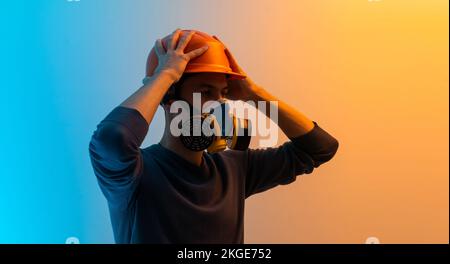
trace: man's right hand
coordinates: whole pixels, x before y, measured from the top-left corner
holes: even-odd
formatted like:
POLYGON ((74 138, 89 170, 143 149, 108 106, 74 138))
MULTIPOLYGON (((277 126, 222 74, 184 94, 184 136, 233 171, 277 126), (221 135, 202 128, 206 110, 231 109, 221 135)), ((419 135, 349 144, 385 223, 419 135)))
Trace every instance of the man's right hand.
POLYGON ((143 86, 125 100, 120 106, 138 110, 148 123, 150 124, 159 105, 163 97, 171 85, 179 80, 183 73, 189 60, 201 55, 209 48, 206 46, 184 53, 185 48, 191 39, 195 31, 183 32, 181 30, 177 30, 169 36, 166 51, 164 48, 161 40, 157 40, 155 46, 155 50, 158 60, 158 65, 153 75, 146 78, 143 86))
POLYGON ((165 50, 162 43, 161 38, 156 41, 154 49, 158 59, 158 65, 155 70, 155 74, 167 73, 170 75, 174 82, 178 81, 181 77, 189 61, 190 60, 203 54, 209 47, 206 45, 202 47, 191 51, 187 53, 183 53, 185 48, 195 33, 195 31, 183 32, 179 29, 177 29, 170 35, 167 44, 167 49, 165 50))

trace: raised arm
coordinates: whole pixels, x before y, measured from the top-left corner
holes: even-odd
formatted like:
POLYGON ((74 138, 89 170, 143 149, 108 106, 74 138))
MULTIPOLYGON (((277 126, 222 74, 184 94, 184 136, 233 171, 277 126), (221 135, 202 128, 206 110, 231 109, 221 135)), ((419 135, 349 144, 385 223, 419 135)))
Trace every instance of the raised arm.
POLYGON ((295 180, 298 175, 311 173, 316 168, 322 164, 332 159, 338 148, 338 141, 332 136, 296 109, 276 98, 260 87, 255 89, 251 99, 257 101, 264 101, 268 104, 269 101, 278 101, 278 125, 283 132, 292 140, 279 147, 275 148, 252 150, 248 150, 248 172, 246 180, 246 191, 247 197, 252 194, 260 192, 276 186, 280 184, 288 184, 295 180))
POLYGON ((91 139, 89 146, 89 152, 93 168, 103 192, 112 206, 125 207, 131 200, 143 170, 143 161, 140 147, 147 133, 150 124, 160 102, 170 86, 180 78, 189 60, 203 53, 208 47, 199 48, 184 55, 184 48, 192 36, 193 31, 180 36, 180 30, 176 30, 170 37, 167 51, 163 47, 160 39, 156 41, 155 49, 158 59, 158 66, 152 76, 148 77, 146 83, 119 106, 113 109, 99 124, 91 139))
MULTIPOLYGON (((233 100, 253 101, 254 102, 262 101, 266 102, 266 109, 269 109, 269 101, 278 101, 278 125, 281 129, 291 141, 286 143, 279 147, 274 147, 265 149, 247 150, 245 159, 247 169, 246 182, 246 197, 251 195, 271 188, 281 184, 287 184, 295 180, 297 175, 310 173, 322 164, 330 160, 335 154, 338 148, 338 141, 314 122, 296 109, 275 97, 268 92, 262 87, 255 84, 248 76, 245 80, 230 80, 228 85, 229 91, 227 97, 233 100)), ((228 50, 230 60, 241 72, 245 72, 237 65, 236 61, 228 50)))

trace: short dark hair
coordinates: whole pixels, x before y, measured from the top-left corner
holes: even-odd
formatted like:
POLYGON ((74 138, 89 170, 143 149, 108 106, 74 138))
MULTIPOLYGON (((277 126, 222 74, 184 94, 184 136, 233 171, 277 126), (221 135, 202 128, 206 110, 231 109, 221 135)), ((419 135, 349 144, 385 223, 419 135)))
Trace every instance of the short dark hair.
POLYGON ((162 99, 160 103, 162 105, 168 104, 170 100, 173 100, 180 99, 180 92, 182 84, 190 77, 191 77, 196 74, 194 73, 184 73, 179 80, 171 85, 166 93, 162 99))
MULTIPOLYGON (((166 93, 160 103, 160 105, 164 106, 164 105, 169 103, 170 100, 176 100, 181 99, 180 94, 181 87, 186 80, 191 77, 200 73, 184 73, 179 80, 171 85, 166 93)), ((226 73, 226 78, 227 80, 231 78, 231 75, 227 74, 226 73)))

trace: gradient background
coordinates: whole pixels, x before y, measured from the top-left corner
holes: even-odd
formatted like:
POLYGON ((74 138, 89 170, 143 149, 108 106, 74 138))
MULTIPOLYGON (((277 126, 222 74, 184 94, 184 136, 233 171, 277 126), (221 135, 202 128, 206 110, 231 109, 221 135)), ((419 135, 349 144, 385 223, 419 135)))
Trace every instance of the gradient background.
MULTIPOLYGON (((88 156, 89 139, 98 122, 114 107, 139 87, 144 74, 146 57, 156 38, 162 37, 177 27, 198 29, 219 36, 230 48, 241 65, 255 81, 277 96, 298 108, 339 139, 340 149, 334 159, 307 176, 300 176, 295 183, 270 190, 247 200, 245 242, 250 243, 365 243, 366 238, 375 236, 383 243, 448 243, 449 233, 448 60, 448 1, 444 0, 319 0, 288 1, 246 0, 210 1, 206 0, 168 1, 83 0, 72 2, 66 0, 36 1, 15 0, 2 3, 0 9, 0 85, 1 89, 0 174, 0 243, 64 243, 67 237, 77 237, 81 243, 111 243, 113 239, 106 202, 97 185, 88 156)), ((163 132, 163 116, 160 108, 152 124, 144 146, 158 142, 163 132)))

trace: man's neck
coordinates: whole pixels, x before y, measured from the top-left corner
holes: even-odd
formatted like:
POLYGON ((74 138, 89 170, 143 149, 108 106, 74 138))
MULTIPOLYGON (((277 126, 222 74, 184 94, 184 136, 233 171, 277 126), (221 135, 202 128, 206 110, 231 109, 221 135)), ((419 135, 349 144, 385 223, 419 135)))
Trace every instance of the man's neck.
POLYGON ((203 151, 192 151, 183 146, 183 145, 179 139, 179 138, 174 137, 166 132, 165 132, 162 139, 161 138, 160 144, 167 149, 168 149, 174 152, 189 162, 198 166, 201 166, 202 161, 203 151))

